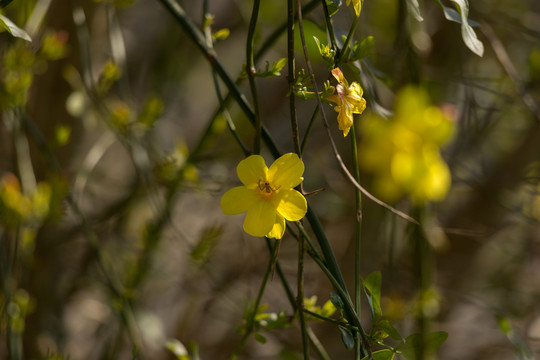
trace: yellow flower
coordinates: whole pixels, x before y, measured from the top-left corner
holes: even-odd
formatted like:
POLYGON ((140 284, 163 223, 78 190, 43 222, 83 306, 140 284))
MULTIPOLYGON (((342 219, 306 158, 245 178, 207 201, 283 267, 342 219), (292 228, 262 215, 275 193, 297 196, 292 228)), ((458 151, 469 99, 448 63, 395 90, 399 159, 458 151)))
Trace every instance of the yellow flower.
MULTIPOLYGON (((352 0, 354 9, 355 11, 356 16, 359 16, 361 11, 363 0, 352 0)), ((349 6, 351 2, 351 0, 347 0, 346 3, 347 6, 349 6)))
POLYGON ((396 98, 394 115, 389 119, 383 119, 374 114, 364 118, 361 127, 363 138, 359 151, 360 164, 366 171, 374 174, 374 187, 377 194, 384 200, 390 202, 398 201, 403 195, 409 195, 415 204, 421 204, 427 201, 440 201, 444 199, 451 186, 451 173, 440 153, 441 146, 451 137, 453 130, 453 123, 444 112, 430 103, 428 95, 424 90, 413 87, 407 87, 400 91, 396 98))
POLYGON ((304 163, 295 153, 288 153, 279 158, 268 168, 260 155, 252 155, 241 161, 237 167, 237 173, 240 180, 244 185, 230 189, 223 196, 221 200, 221 207, 224 214, 233 215, 247 212, 243 226, 244 230, 250 235, 272 237, 280 239, 285 231, 285 220, 297 221, 303 218, 307 210, 307 204, 304 196, 293 188, 303 182, 304 163))
POLYGON ((344 137, 348 134, 350 128, 353 124, 353 114, 360 114, 366 109, 366 101, 362 97, 363 91, 359 84, 354 81, 350 86, 339 68, 335 68, 331 72, 338 82, 336 89, 337 94, 331 95, 327 99, 334 102, 338 105, 333 108, 338 114, 338 119, 339 129, 343 131, 344 137))

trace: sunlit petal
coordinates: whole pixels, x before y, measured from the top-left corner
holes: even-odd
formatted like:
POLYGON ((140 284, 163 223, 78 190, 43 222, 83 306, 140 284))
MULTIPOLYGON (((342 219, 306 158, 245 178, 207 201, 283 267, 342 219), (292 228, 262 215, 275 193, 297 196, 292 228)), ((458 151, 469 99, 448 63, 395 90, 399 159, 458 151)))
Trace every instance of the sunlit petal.
POLYGON ((283 237, 286 227, 285 219, 281 216, 278 214, 276 214, 275 222, 273 227, 271 231, 266 235, 266 237, 271 238, 281 239, 283 237))
POLYGON ((363 90, 359 84, 355 82, 353 82, 349 88, 349 92, 359 97, 362 97, 363 93, 363 90))
POLYGON ((353 119, 352 108, 348 106, 342 106, 338 115, 338 119, 339 129, 343 131, 344 137, 347 136, 351 126, 353 125, 353 119))
POLYGON ((338 82, 339 83, 343 83, 345 80, 342 71, 338 68, 336 68, 331 71, 332 73, 332 74, 338 82))
POLYGON ((221 201, 221 208, 224 214, 231 215, 239 214, 247 211, 257 200, 259 196, 255 190, 247 188, 243 186, 239 186, 229 190, 222 196, 221 201))
POLYGON ((303 218, 307 211, 307 204, 306 200, 302 194, 297 191, 293 189, 281 191, 275 196, 274 201, 278 214, 282 216, 287 220, 292 221, 297 221, 303 218))
POLYGON ((272 185, 272 186, 276 188, 288 189, 297 186, 303 180, 302 175, 304 171, 304 164, 297 154, 293 153, 288 153, 277 159, 270 167, 268 171, 268 178, 272 185))
POLYGON ((266 165, 263 157, 259 155, 251 155, 245 159, 240 162, 237 167, 237 173, 239 178, 241 182, 249 188, 255 188, 258 184, 259 180, 265 180, 268 169, 266 165))
POLYGON ((366 107, 366 103, 365 99, 361 98, 357 99, 353 99, 355 100, 350 102, 352 108, 352 112, 357 114, 361 114, 365 109, 366 107))
POLYGON ((272 229, 274 225, 276 216, 276 211, 271 201, 260 200, 253 203, 248 210, 243 226, 245 232, 251 235, 259 237, 267 235, 272 229))

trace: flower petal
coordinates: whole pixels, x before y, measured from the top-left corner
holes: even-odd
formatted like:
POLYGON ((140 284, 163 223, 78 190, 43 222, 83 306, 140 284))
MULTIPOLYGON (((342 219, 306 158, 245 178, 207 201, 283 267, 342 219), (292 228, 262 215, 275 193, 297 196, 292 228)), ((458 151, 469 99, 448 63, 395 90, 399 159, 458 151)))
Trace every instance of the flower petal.
POLYGON ((266 180, 266 177, 268 170, 263 157, 259 155, 251 155, 245 159, 240 162, 237 167, 237 173, 240 180, 246 187, 250 188, 255 188, 260 180, 266 180))
POLYGON ((289 189, 296 186, 302 182, 302 175, 304 171, 304 162, 294 153, 287 153, 276 160, 270 167, 268 171, 268 178, 272 186, 277 189, 289 189))
POLYGON ((341 104, 342 100, 339 96, 338 94, 335 94, 328 96, 326 99, 329 101, 335 102, 337 105, 341 104))
POLYGON ((343 131, 344 137, 348 134, 350 128, 353 124, 353 119, 352 108, 349 106, 342 106, 339 113, 338 112, 338 117, 339 129, 343 131))
POLYGON ((357 114, 361 114, 365 109, 366 107, 366 103, 365 99, 361 98, 357 100, 351 102, 352 112, 357 114))
POLYGON ((297 221, 303 218, 307 211, 307 204, 306 200, 303 195, 299 192, 293 189, 287 190, 281 190, 275 195, 273 200, 277 211, 279 215, 283 216, 286 220, 293 221, 297 221))
POLYGON ((255 190, 249 189, 244 186, 239 186, 229 190, 222 196, 221 201, 221 208, 224 214, 231 215, 239 214, 247 211, 259 197, 255 190))
POLYGON ((331 72, 332 74, 338 82, 338 83, 342 83, 346 81, 345 80, 342 71, 338 68, 334 68, 331 72))
POLYGON ((262 199, 254 202, 248 210, 243 226, 245 232, 251 235, 259 237, 267 235, 273 228, 277 214, 272 202, 263 200, 262 199))
POLYGON ((359 97, 362 97, 363 93, 363 89, 362 88, 357 82, 353 82, 350 86, 348 90, 349 93, 353 93, 359 97))
POLYGON ((281 239, 282 238, 286 228, 285 219, 281 216, 278 214, 276 214, 276 217, 274 225, 272 229, 266 236, 266 237, 271 238, 281 239))

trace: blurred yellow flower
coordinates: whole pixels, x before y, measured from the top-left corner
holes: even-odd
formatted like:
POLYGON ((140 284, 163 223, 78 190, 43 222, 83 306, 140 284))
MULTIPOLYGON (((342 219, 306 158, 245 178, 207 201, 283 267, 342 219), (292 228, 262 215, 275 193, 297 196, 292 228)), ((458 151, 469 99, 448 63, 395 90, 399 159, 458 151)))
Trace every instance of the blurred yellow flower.
POLYGON ((338 82, 336 89, 337 94, 331 95, 327 99, 338 104, 333 108, 338 114, 338 119, 339 129, 343 131, 344 137, 348 134, 350 128, 353 124, 353 114, 360 114, 366 109, 366 101, 362 97, 363 91, 359 84, 354 81, 350 86, 339 68, 332 69, 332 74, 338 82))
MULTIPOLYGON (((352 1, 356 16, 359 16, 361 11, 363 0, 352 0, 352 1)), ((351 0, 347 0, 346 3, 347 6, 349 6, 351 2, 351 0)))
POLYGON ((453 131, 453 123, 440 109, 430 104, 427 94, 421 89, 409 87, 401 91, 396 98, 394 117, 388 120, 383 119, 375 115, 366 116, 361 124, 363 139, 359 152, 360 164, 365 170, 374 174, 375 188, 377 195, 390 202, 396 201, 404 195, 409 195, 413 201, 418 204, 427 201, 440 201, 446 196, 451 184, 451 176, 447 165, 440 155, 440 146, 449 139, 453 131))
POLYGON ((252 155, 241 161, 237 167, 237 173, 240 180, 244 185, 228 190, 221 199, 221 208, 224 214, 233 215, 247 212, 243 226, 246 233, 255 236, 280 239, 285 231, 285 220, 296 221, 302 219, 307 211, 307 202, 301 193, 293 189, 303 181, 304 163, 295 153, 289 153, 278 158, 268 169, 262 156, 258 155, 252 155))

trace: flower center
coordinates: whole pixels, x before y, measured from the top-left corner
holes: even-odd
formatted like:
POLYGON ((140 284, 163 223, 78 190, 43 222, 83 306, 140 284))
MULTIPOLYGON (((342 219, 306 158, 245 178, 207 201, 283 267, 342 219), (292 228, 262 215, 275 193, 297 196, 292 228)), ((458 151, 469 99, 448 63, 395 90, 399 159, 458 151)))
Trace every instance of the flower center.
POLYGON ((275 188, 271 186, 269 182, 268 181, 264 181, 260 179, 258 182, 258 186, 260 190, 263 194, 267 196, 271 194, 275 191, 277 191, 280 187, 275 188))

